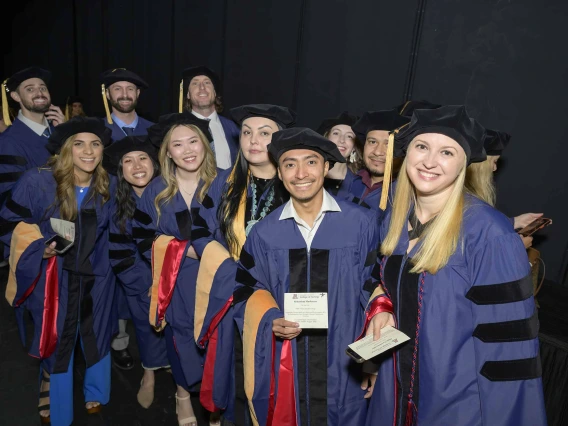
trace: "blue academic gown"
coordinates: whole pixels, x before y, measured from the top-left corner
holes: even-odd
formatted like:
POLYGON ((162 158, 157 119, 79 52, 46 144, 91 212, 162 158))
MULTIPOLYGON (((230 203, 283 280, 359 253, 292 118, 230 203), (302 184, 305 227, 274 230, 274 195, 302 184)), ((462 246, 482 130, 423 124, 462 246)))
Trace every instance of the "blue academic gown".
POLYGON ((361 175, 355 175, 350 186, 349 191, 351 195, 351 201, 364 207, 369 208, 376 211, 379 211, 379 207, 382 190, 382 186, 365 195, 365 193, 368 188, 363 182, 361 175))
MULTIPOLYGON (((115 281, 108 258, 108 227, 110 203, 101 204, 100 200, 88 199, 86 195, 75 223, 75 245, 64 254, 57 256, 57 282, 58 296, 56 324, 56 346, 51 356, 42 359, 43 368, 49 373, 63 373, 67 371, 76 340, 77 332, 81 335, 87 367, 94 365, 109 353, 111 336, 116 332, 116 323, 112 321, 113 316, 112 303, 115 281)), ((47 262, 43 257, 46 240, 54 235, 49 218, 60 218, 59 208, 53 206, 55 198, 56 185, 51 170, 34 169, 25 173, 14 188, 12 194, 0 211, 0 217, 6 229, 12 229, 0 237, 6 245, 11 245, 12 230, 21 222, 38 225, 43 237, 28 244, 17 263, 11 266, 18 282, 12 305, 26 307, 32 315, 34 326, 34 335, 29 354, 40 359, 40 342, 45 309, 55 309, 55 304, 47 304, 46 294, 46 274, 47 262)))
MULTIPOLYGON (((15 183, 26 170, 45 165, 50 155, 45 146, 49 138, 38 135, 21 120, 16 117, 11 125, 4 132, 0 134, 0 206, 4 203, 15 183)), ((7 258, 10 254, 3 244, 0 244, 0 257, 7 258)), ((54 129, 50 124, 50 130, 54 129)))
MULTIPOLYGON (((241 253, 237 278, 239 291, 267 290, 278 304, 263 316, 258 327, 251 363, 255 365, 252 404, 260 425, 267 425, 271 387, 271 374, 275 374, 272 382, 279 383, 285 370, 281 359, 286 351, 285 344, 291 343, 293 358, 294 399, 296 422, 283 420, 283 414, 289 412, 290 397, 277 384, 274 397, 275 405, 273 425, 362 425, 365 420, 367 405, 361 385, 362 376, 361 365, 354 362, 345 353, 347 346, 355 341, 362 332, 367 304, 378 282, 371 277, 376 259, 379 229, 376 212, 354 205, 350 201, 338 200, 341 212, 326 212, 308 252, 305 241, 293 218, 279 220, 284 206, 280 207, 253 228, 241 253), (273 353, 272 320, 284 317, 284 294, 289 292, 326 292, 328 300, 328 330, 304 329, 298 337, 290 341, 275 339, 275 348, 273 353)), ((258 312, 262 308, 256 305, 248 306, 255 299, 254 295, 236 307, 236 318, 240 330, 244 330, 243 340, 253 334, 247 324, 247 311, 258 312)), ((249 373, 245 369, 245 382, 249 373)))
POLYGON ((201 381, 202 374, 203 355, 195 343, 193 332, 193 325, 195 306, 195 284, 200 261, 185 256, 191 244, 191 226, 192 222, 189 209, 179 190, 170 202, 162 206, 159 218, 154 204, 155 198, 166 186, 162 178, 158 177, 149 184, 138 203, 133 222, 133 234, 138 246, 138 251, 145 257, 148 262, 152 263, 152 245, 154 238, 163 235, 171 236, 179 240, 188 242, 183 252, 173 293, 165 312, 166 332, 169 343, 175 347, 175 354, 169 353, 175 380, 177 384, 186 388, 191 388, 201 381), (181 363, 181 371, 173 367, 181 363))
MULTIPOLYGON (((130 307, 127 301, 123 286, 117 286, 116 289, 115 302, 118 312, 119 319, 130 319, 134 314, 130 312, 130 307)), ((113 142, 119 141, 127 136, 123 129, 113 120, 113 124, 109 124, 107 119, 103 118, 106 127, 112 130, 111 138, 113 142)), ((143 136, 147 135, 147 129, 155 123, 153 123, 139 116, 138 119, 137 125, 134 129, 132 136, 143 136)))
POLYGON ((229 147, 231 159, 231 164, 234 164, 238 153, 240 144, 239 142, 240 134, 240 130, 238 126, 231 120, 220 115, 219 116, 225 135, 229 147))
MULTIPOLYGON (((117 123, 113 121, 113 124, 109 124, 107 119, 104 117, 105 126, 112 130, 111 138, 113 142, 120 140, 127 136, 123 129, 119 127, 117 123)), ((147 135, 147 129, 155 123, 151 122, 139 116, 137 125, 134 130, 132 136, 143 136, 147 135)))
POLYGON ((350 192, 353 182, 357 175, 355 175, 348 167, 346 175, 344 179, 340 181, 339 180, 326 178, 325 181, 324 186, 327 191, 335 197, 339 199, 351 199, 351 192, 350 192))
MULTIPOLYGON (((162 333, 157 333, 149 323, 149 316, 150 299, 148 293, 152 283, 152 271, 149 263, 140 253, 133 238, 132 220, 126 220, 123 233, 115 216, 116 207, 114 207, 110 222, 109 251, 111 266, 120 283, 123 288, 135 328, 141 360, 144 368, 153 369, 169 366, 166 348, 166 343, 162 333)), ((132 190, 132 195, 138 206, 140 199, 132 190)))
MULTIPOLYGON (((201 403, 209 410, 222 409, 224 418, 240 425, 243 417, 247 418, 248 414, 242 393, 242 362, 234 357, 240 357, 242 350, 235 355, 235 323, 233 317, 233 306, 243 294, 233 295, 236 283, 237 262, 227 254, 226 258, 220 260, 220 264, 214 272, 209 288, 201 290, 206 294, 203 299, 206 307, 202 316, 196 318, 195 335, 197 344, 206 351, 206 359, 204 367, 204 378, 201 389, 201 403), (235 409, 235 401, 238 396, 239 401, 235 409), (235 370, 236 366, 239 370, 236 377, 235 370)), ((192 204, 192 241, 195 251, 204 263, 203 253, 209 244, 220 244, 226 251, 228 246, 221 231, 218 216, 218 208, 226 191, 227 180, 232 170, 228 169, 218 173, 201 203, 194 198, 192 204)), ((279 185, 273 206, 279 206, 287 196, 279 185)), ((259 205, 263 205, 270 191, 267 187, 259 199, 259 205)), ((250 184, 247 190, 247 206, 249 206, 252 194, 250 184)))
MULTIPOLYGON (((491 426, 496 425, 525 426, 546 426, 539 353, 537 312, 535 308, 529 262, 521 240, 503 214, 473 196, 466 196, 466 205, 458 247, 445 266, 435 274, 411 274, 409 259, 416 253, 418 245, 406 256, 409 238, 405 227, 394 255, 382 260, 384 284, 392 300, 397 327, 410 336, 410 340, 383 358, 369 408, 366 426, 405 425, 417 317, 420 283, 423 278, 423 297, 413 400, 417 407, 417 425, 491 426)), ((388 214, 381 228, 381 237, 385 238, 390 218, 388 214)))

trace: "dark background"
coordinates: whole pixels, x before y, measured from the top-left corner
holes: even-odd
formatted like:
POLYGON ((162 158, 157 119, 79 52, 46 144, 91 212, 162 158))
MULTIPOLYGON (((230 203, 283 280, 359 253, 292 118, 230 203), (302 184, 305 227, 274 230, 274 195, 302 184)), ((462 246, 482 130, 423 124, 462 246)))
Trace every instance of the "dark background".
POLYGON ((50 90, 54 103, 63 107, 67 96, 78 94, 84 98, 88 114, 103 116, 99 73, 110 68, 125 67, 145 78, 151 87, 141 94, 138 112, 153 121, 160 115, 177 110, 181 72, 187 66, 205 64, 221 73, 224 87, 224 102, 228 108, 248 103, 271 103, 293 107, 298 113, 298 124, 314 127, 324 118, 348 109, 352 113, 391 108, 408 99, 423 99, 442 104, 464 104, 483 125, 512 133, 513 139, 500 163, 497 175, 499 208, 511 217, 528 211, 543 212, 555 222, 535 238, 535 247, 540 250, 546 265, 546 278, 567 286, 568 221, 564 209, 568 195, 567 138, 568 122, 563 116, 568 90, 568 66, 565 25, 568 20, 568 2, 528 0, 220 0, 197 1, 105 0, 59 0, 51 1, 19 1, 2 12, 3 66, 0 70, 4 79, 23 67, 38 65, 54 72, 50 90))

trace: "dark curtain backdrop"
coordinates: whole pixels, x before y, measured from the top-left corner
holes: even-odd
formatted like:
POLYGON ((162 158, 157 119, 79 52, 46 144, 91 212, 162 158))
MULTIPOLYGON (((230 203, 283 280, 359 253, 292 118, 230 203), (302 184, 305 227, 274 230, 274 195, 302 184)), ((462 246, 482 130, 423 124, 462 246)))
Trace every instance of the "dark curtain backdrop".
POLYGON ((99 75, 106 69, 120 67, 131 69, 147 80, 151 87, 141 94, 138 112, 153 121, 161 114, 177 110, 181 72, 187 66, 205 64, 222 74, 226 109, 245 103, 276 103, 294 108, 298 113, 298 125, 315 127, 325 117, 347 110, 356 113, 393 107, 408 99, 424 99, 443 104, 464 104, 484 125, 512 133, 513 139, 500 163, 497 175, 499 208, 509 216, 529 211, 544 211, 555 223, 535 237, 535 246, 543 253, 547 278, 566 285, 568 224, 564 208, 568 198, 568 174, 566 170, 568 123, 562 115, 568 93, 568 60, 564 54, 566 38, 564 24, 568 19, 568 3, 560 0, 543 2, 535 0, 400 0, 271 0, 148 1, 140 0, 58 0, 50 1, 15 1, 9 14, 3 12, 3 78, 26 66, 39 65, 54 71, 50 89, 54 103, 63 107, 67 96, 77 94, 84 97, 88 114, 103 116, 99 75))

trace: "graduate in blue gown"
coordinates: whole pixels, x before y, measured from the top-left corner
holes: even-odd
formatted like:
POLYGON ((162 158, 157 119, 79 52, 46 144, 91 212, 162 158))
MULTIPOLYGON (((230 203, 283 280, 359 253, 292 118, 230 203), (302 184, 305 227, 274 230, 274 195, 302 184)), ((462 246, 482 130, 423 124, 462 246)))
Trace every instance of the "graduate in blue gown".
POLYGON ((239 139, 240 131, 234 121, 221 115, 224 108, 222 100, 222 88, 220 76, 211 69, 205 66, 198 65, 184 69, 182 73, 182 80, 180 84, 179 105, 179 112, 188 111, 200 119, 207 119, 210 123, 209 128, 213 137, 212 146, 216 159, 217 167, 224 170, 230 169, 235 162, 239 149, 239 139))
MULTIPOLYGON (((84 382, 86 408, 89 413, 98 412, 110 399, 110 340, 116 329, 112 307, 115 279, 109 261, 108 225, 110 214, 110 197, 109 176, 102 166, 103 146, 110 144, 110 132, 99 119, 78 117, 56 127, 49 140, 48 149, 54 155, 46 167, 29 170, 20 179, 0 212, 3 227, 12 231, 1 236, 3 243, 10 246, 10 273, 6 293, 7 300, 13 306, 25 306, 31 314, 34 324, 34 335, 29 354, 41 360, 40 387, 40 415, 44 423, 51 421, 53 426, 69 426, 73 420, 73 355, 78 338, 87 366, 84 382), (74 244, 61 254, 56 254, 54 242, 47 247, 45 241, 56 234, 52 226, 52 218, 67 221, 66 228, 74 226, 74 244)), ((73 239, 73 231, 65 231, 64 238, 73 239)))
POLYGON ((253 293, 247 301, 236 305, 236 318, 243 335, 244 346, 245 388, 252 416, 258 425, 363 425, 367 411, 366 386, 362 389, 363 367, 346 355, 345 350, 362 332, 367 316, 373 316, 378 281, 371 276, 376 262, 379 228, 376 212, 356 205, 346 200, 336 200, 323 188, 324 176, 333 163, 346 161, 335 145, 310 129, 294 128, 275 133, 268 150, 278 164, 278 174, 292 198, 253 228, 241 253, 237 275, 238 291, 253 293), (287 319, 284 301, 285 293, 309 293, 326 298, 328 329, 316 329, 287 319))
MULTIPOLYGON (((508 145, 512 136, 505 132, 496 130, 486 129, 486 136, 484 145, 487 155, 487 159, 482 162, 472 164, 467 168, 465 185, 470 192, 489 204, 494 207, 496 203, 496 191, 494 179, 494 174, 497 170, 498 166, 498 162, 504 150, 508 145)), ((540 213, 525 213, 509 219, 516 231, 523 228, 544 214, 540 213)), ((520 236, 526 249, 531 246, 533 238, 532 236, 520 236)))
POLYGON ((405 156, 399 176, 393 205, 382 224, 380 273, 382 284, 392 303, 394 317, 388 321, 412 338, 382 357, 369 409, 366 425, 479 425, 546 426, 538 339, 538 322, 528 259, 520 238, 513 230, 507 218, 492 207, 463 190, 467 164, 485 160, 483 127, 469 117, 464 106, 445 106, 435 110, 416 110, 409 125, 395 135, 394 152, 390 151, 387 159, 405 156))
POLYGON ((407 123, 410 119, 400 116, 395 109, 382 111, 365 112, 361 117, 352 127, 357 137, 363 144, 363 160, 364 166, 356 175, 349 190, 353 202, 379 212, 382 217, 379 205, 382 193, 385 164, 389 133, 399 127, 407 123))
POLYGON ((340 152, 345 159, 347 163, 336 163, 326 176, 324 186, 327 191, 333 195, 341 199, 348 199, 350 195, 349 190, 357 172, 363 167, 362 156, 362 144, 357 138, 351 127, 358 119, 360 118, 347 112, 342 112, 338 117, 324 119, 316 131, 336 144, 340 152))
POLYGON ((231 110, 231 117, 241 126, 240 149, 237 161, 232 169, 220 172, 202 201, 194 200, 192 206, 193 227, 192 232, 193 247, 200 258, 200 270, 197 282, 195 326, 195 339, 198 345, 207 351, 200 395, 201 404, 210 411, 222 411, 224 424, 249 425, 251 421, 245 397, 242 366, 242 345, 240 335, 236 333, 232 307, 245 294, 239 293, 233 295, 238 258, 248 233, 272 211, 288 199, 288 195, 276 175, 276 168, 268 154, 267 147, 274 131, 294 125, 296 113, 284 107, 264 104, 238 106, 231 110))
POLYGON ((134 213, 144 191, 153 178, 159 174, 156 148, 144 137, 128 136, 106 148, 103 163, 106 170, 117 177, 117 189, 113 199, 113 210, 110 225, 110 261, 119 283, 123 288, 135 328, 139 351, 144 373, 137 399, 141 407, 148 408, 152 403, 154 398, 155 370, 169 366, 166 350, 166 344, 163 333, 157 333, 149 323, 149 311, 150 303, 149 290, 152 284, 152 275, 150 265, 139 252, 133 238, 132 223, 134 213))
MULTIPOLYGON (((147 130, 153 123, 139 116, 136 111, 137 104, 141 91, 148 89, 148 84, 139 76, 133 72, 124 68, 114 68, 101 73, 102 93, 103 102, 106 112, 105 125, 112 130, 111 138, 113 142, 120 140, 127 136, 147 136, 147 130)), ((115 299, 119 317, 119 333, 113 340, 111 346, 112 350, 113 364, 120 369, 128 370, 134 367, 134 361, 128 349, 129 343, 129 336, 126 330, 127 320, 132 317, 123 287, 117 285, 115 299)))
POLYGON ((217 173, 214 156, 209 144, 211 137, 206 120, 201 120, 189 113, 163 115, 157 124, 150 128, 149 138, 159 150, 159 159, 162 175, 150 183, 144 192, 134 216, 133 234, 138 243, 138 250, 152 265, 152 280, 149 316, 150 322, 156 329, 165 331, 167 349, 173 375, 177 385, 176 406, 179 426, 197 426, 197 421, 191 405, 189 391, 194 390, 201 380, 203 369, 203 354, 195 343, 193 332, 194 322, 196 282, 199 265, 191 239, 192 218, 189 211, 192 199, 202 200, 217 173))
MULTIPOLYGON (((26 170, 45 165, 50 155, 45 146, 50 135, 56 125, 66 120, 59 108, 51 104, 51 98, 48 88, 51 77, 50 71, 37 67, 31 67, 19 71, 3 82, 1 89, 2 93, 3 119, 8 128, 0 134, 0 206, 4 203, 15 183, 26 170), (8 107, 7 91, 10 95, 11 99, 19 104, 20 109, 15 119, 11 122, 8 107)), ((0 259, 10 254, 0 246, 0 259)))
POLYGON ((147 130, 153 123, 139 116, 136 111, 137 104, 141 91, 149 88, 148 84, 140 76, 129 70, 122 68, 118 68, 105 71, 101 75, 101 82, 103 86, 103 101, 106 112, 106 120, 105 125, 112 130, 112 138, 113 142, 123 139, 126 136, 143 136, 147 134, 147 130), (109 103, 111 107, 109 110, 109 103))

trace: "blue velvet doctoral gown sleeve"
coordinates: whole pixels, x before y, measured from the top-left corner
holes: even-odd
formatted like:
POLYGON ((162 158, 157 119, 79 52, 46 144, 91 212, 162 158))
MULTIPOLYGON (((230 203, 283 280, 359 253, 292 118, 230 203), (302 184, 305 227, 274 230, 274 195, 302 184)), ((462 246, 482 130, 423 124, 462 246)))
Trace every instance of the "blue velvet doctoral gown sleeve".
MULTIPOLYGON (((111 264, 120 284, 124 290, 127 306, 136 331, 136 336, 143 367, 153 369, 168 366, 166 343, 162 333, 157 333, 149 323, 149 313, 150 303, 149 290, 152 284, 152 271, 149 263, 139 252, 133 237, 132 226, 132 220, 125 220, 123 230, 116 216, 116 206, 114 206, 110 228, 110 248, 109 253, 111 264)), ((140 204, 140 198, 132 192, 132 196, 136 203, 140 204)))
MULTIPOLYGON (((132 228, 132 220, 126 220, 122 229, 116 217, 116 205, 113 205, 113 210, 112 219, 110 222, 110 249, 109 253, 111 265, 115 273, 124 289, 127 296, 135 296, 143 293, 147 294, 152 282, 150 263, 142 255, 137 249, 136 243, 133 237, 132 228)), ((140 198, 133 194, 132 195, 138 205, 140 198)))

